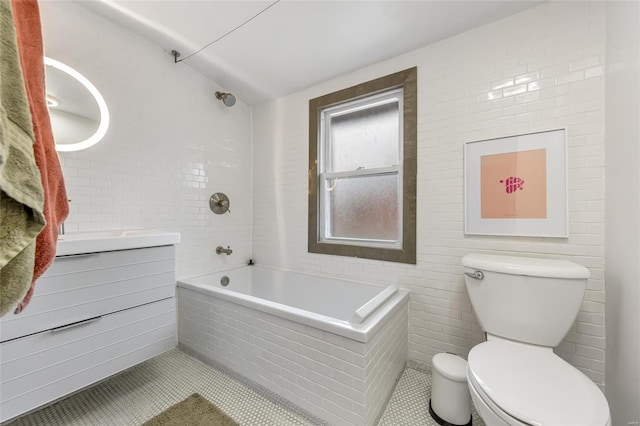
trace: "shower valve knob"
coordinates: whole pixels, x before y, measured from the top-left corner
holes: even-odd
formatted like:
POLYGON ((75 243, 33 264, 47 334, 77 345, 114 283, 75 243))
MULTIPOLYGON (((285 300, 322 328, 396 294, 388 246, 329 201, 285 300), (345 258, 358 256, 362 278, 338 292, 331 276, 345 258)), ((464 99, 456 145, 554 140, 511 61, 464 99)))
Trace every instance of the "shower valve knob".
POLYGON ((219 192, 213 194, 210 198, 209 203, 210 209, 216 214, 223 214, 229 212, 230 214, 230 203, 229 199, 226 194, 219 192))

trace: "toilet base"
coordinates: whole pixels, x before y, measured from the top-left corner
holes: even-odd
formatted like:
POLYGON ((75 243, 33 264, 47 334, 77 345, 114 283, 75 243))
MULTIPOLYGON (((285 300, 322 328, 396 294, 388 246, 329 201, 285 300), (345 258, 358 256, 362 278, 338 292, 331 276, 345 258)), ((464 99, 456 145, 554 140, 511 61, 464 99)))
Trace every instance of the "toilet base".
POLYGON ((429 412, 431 416, 439 425, 444 426, 472 426, 472 416, 470 416, 468 423, 462 425, 449 423, 437 415, 437 413, 432 409, 431 400, 430 398, 429 403, 429 412))

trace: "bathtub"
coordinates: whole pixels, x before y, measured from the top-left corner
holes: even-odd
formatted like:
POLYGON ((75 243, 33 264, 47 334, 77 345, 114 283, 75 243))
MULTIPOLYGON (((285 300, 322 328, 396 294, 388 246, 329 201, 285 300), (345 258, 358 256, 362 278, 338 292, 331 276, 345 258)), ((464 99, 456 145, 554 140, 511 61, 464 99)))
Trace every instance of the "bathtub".
POLYGON ((299 273, 253 265, 178 281, 178 341, 182 348, 200 357, 225 367, 329 424, 373 425, 377 421, 405 365, 407 356, 407 329, 408 291, 397 288, 299 273))

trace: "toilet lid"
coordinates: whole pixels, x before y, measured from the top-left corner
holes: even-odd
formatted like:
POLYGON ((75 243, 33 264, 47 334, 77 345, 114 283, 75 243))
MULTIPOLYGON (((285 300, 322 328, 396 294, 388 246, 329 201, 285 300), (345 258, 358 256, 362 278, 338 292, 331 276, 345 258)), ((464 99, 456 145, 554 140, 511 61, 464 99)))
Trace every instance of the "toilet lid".
POLYGON ((548 348, 501 340, 491 340, 474 347, 469 354, 468 361, 469 371, 486 396, 509 415, 527 424, 534 425, 593 426, 603 426, 609 423, 609 409, 606 399, 598 387, 586 376, 556 355, 548 348))

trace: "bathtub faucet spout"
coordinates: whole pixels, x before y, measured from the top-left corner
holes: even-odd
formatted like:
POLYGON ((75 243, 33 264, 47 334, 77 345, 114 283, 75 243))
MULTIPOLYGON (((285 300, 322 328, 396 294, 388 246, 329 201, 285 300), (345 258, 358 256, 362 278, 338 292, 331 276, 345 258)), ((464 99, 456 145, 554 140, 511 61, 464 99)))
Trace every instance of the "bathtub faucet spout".
POLYGON ((224 247, 220 246, 218 246, 215 251, 216 251, 216 254, 220 255, 222 254, 231 255, 233 251, 230 248, 230 246, 227 246, 226 250, 224 247))

